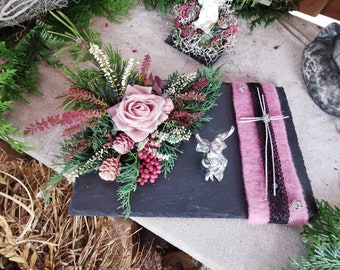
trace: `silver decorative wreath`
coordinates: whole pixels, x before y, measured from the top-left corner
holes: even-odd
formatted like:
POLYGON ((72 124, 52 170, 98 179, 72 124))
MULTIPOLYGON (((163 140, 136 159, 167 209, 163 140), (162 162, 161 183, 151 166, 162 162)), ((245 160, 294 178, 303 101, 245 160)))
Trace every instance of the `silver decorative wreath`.
POLYGON ((57 9, 67 6, 69 0, 0 0, 0 28, 9 26, 18 25, 21 23, 37 17, 45 13, 50 10, 57 9))
POLYGON ((215 62, 221 54, 231 51, 236 44, 238 31, 238 25, 236 17, 232 8, 227 4, 219 5, 219 17, 217 23, 212 27, 210 32, 207 33, 195 27, 194 23, 198 18, 200 13, 201 7, 197 1, 190 1, 189 3, 176 5, 174 9, 175 13, 175 17, 174 28, 172 34, 172 40, 175 46, 183 52, 196 58, 208 64, 215 62))

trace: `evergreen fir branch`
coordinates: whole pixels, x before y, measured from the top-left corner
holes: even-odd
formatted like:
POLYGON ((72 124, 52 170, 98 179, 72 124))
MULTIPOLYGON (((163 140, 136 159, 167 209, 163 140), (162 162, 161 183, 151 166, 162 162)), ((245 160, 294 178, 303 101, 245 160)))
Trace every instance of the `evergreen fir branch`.
POLYGON ((63 45, 64 41, 56 38, 48 34, 48 32, 52 27, 39 20, 37 20, 32 28, 27 30, 23 34, 21 39, 10 47, 6 48, 5 42, 0 42, 0 57, 6 59, 5 64, 2 68, 13 69, 16 71, 13 77, 16 86, 12 86, 15 84, 8 84, 5 94, 8 96, 9 100, 14 100, 18 99, 27 102, 24 96, 27 93, 40 93, 37 86, 39 81, 38 68, 41 58, 45 60, 50 64, 57 66, 61 65, 53 55, 53 50, 63 45))
POLYGON ((129 18, 129 12, 136 4, 136 2, 128 0, 99 0, 95 1, 91 0, 81 0, 83 1, 70 0, 68 6, 60 10, 65 14, 65 15, 72 19, 73 23, 78 27, 83 28, 87 28, 90 24, 93 17, 97 16, 101 16, 107 18, 111 22, 120 23, 120 17, 125 17, 129 18))
MULTIPOLYGON (((14 126, 3 117, 2 113, 0 113, 0 139, 1 139, 7 142, 14 150, 19 152, 24 151, 33 150, 34 148, 33 147, 29 147, 26 142, 20 141, 11 137, 11 135, 22 135, 17 128, 13 127, 14 126)), ((1 106, 1 101, 0 104, 1 106)))
POLYGON ((61 69, 61 70, 71 85, 71 88, 80 89, 87 92, 91 93, 97 97, 101 96, 101 92, 100 89, 105 81, 105 79, 101 71, 96 68, 84 68, 74 67, 74 69, 73 70, 65 66, 61 69))
POLYGON ((105 17, 112 22, 119 23, 120 23, 119 17, 129 17, 128 11, 129 12, 136 4, 135 2, 127 0, 101 0, 95 2, 91 1, 93 6, 92 11, 95 15, 99 16, 103 16, 105 17))
POLYGON ((45 206, 46 205, 50 202, 51 198, 51 192, 54 187, 60 182, 63 180, 63 173, 56 173, 50 177, 48 182, 45 183, 42 188, 39 194, 38 195, 42 197, 44 201, 45 206))
POLYGON ((123 209, 123 214, 127 219, 131 213, 131 206, 130 201, 131 197, 131 193, 136 191, 137 187, 137 178, 139 174, 139 162, 136 153, 129 152, 124 158, 124 161, 122 162, 123 166, 122 167, 121 172, 116 179, 116 181, 119 185, 117 192, 118 200, 120 203, 119 209, 123 209))
POLYGON ((182 4, 186 1, 182 0, 143 0, 145 7, 149 9, 152 8, 157 8, 161 14, 167 14, 169 9, 169 8, 173 8, 176 4, 182 4))
POLYGON ((22 89, 29 93, 36 93, 41 94, 37 87, 39 80, 39 75, 38 68, 40 61, 38 56, 45 56, 50 63, 58 64, 57 60, 53 60, 51 56, 54 49, 59 47, 65 43, 59 39, 54 38, 47 34, 51 27, 48 25, 38 20, 33 28, 29 30, 25 37, 21 39, 18 43, 15 48, 15 53, 13 59, 14 67, 17 71, 15 79, 22 89))
POLYGON ((19 85, 16 80, 17 74, 17 70, 14 68, 15 64, 13 60, 15 53, 13 49, 7 48, 4 42, 0 42, 0 55, 1 59, 0 64, 0 89, 1 101, 21 100, 27 102, 24 96, 24 92, 19 85))
POLYGON ((265 27, 273 22, 282 18, 290 16, 289 11, 292 10, 298 1, 299 0, 273 0, 269 7, 268 6, 258 3, 258 0, 243 0, 241 1, 233 1, 232 5, 235 9, 236 16, 246 19, 251 19, 250 25, 250 29, 253 30, 257 26, 264 24, 265 27))
POLYGON ((14 79, 15 73, 16 75, 16 70, 14 69, 8 69, 2 68, 2 70, 0 73, 0 90, 1 100, 3 101, 7 101, 11 100, 15 98, 17 99, 20 97, 22 100, 23 98, 14 79), (15 92, 17 91, 18 93, 15 92))
MULTIPOLYGON (((4 116, 6 112, 10 111, 10 107, 13 102, 9 100, 11 96, 8 91, 13 89, 18 91, 18 87, 14 80, 14 76, 16 72, 14 69, 5 69, 5 67, 8 63, 7 64, 3 63, 0 67, 0 138, 10 144, 11 147, 18 152, 27 150, 31 150, 34 148, 27 146, 27 142, 23 142, 12 138, 11 135, 22 135, 17 128, 13 127, 11 123, 6 120, 4 116)), ((9 55, 10 53, 4 45, 4 43, 0 43, 0 47, 2 46, 4 54, 9 55)))

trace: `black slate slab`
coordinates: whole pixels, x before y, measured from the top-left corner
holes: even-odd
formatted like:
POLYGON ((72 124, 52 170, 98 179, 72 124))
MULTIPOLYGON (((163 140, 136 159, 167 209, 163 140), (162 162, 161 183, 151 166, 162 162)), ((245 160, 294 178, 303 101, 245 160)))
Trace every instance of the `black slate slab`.
MULTIPOLYGON (((182 145, 183 154, 179 156, 174 168, 165 180, 161 175, 154 185, 138 186, 137 191, 131 195, 132 216, 163 217, 197 217, 220 218, 247 218, 247 205, 243 183, 239 142, 236 130, 226 141, 228 147, 223 152, 228 161, 228 165, 224 173, 223 181, 205 181, 201 165, 202 153, 195 152, 196 144, 195 138, 182 145)), ((113 182, 102 181, 95 172, 78 178, 74 186, 69 211, 69 215, 100 216, 120 216, 121 212, 118 208, 119 204, 116 194, 117 185, 113 182)), ((232 90, 230 84, 222 84, 221 89, 221 95, 218 100, 218 106, 208 113, 213 119, 203 127, 200 133, 201 137, 211 140, 218 134, 230 129, 231 125, 236 127, 234 110, 232 102, 232 90)), ((295 130, 288 104, 283 89, 278 90, 283 111, 291 117, 285 122, 288 133, 288 138, 292 147, 293 159, 298 171, 301 182, 305 192, 307 202, 311 213, 316 213, 315 203, 301 152, 299 148, 295 130)))

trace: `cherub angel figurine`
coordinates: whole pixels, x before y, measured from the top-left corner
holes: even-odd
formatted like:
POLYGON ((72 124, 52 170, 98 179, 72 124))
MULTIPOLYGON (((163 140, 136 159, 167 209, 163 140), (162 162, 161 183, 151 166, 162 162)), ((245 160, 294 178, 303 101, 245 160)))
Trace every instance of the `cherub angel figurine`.
POLYGON ((207 170, 205 177, 206 181, 210 180, 214 181, 214 176, 220 182, 223 178, 224 171, 227 165, 228 161, 223 155, 222 152, 227 146, 224 141, 226 139, 234 132, 234 125, 230 129, 230 130, 218 135, 210 142, 209 140, 201 138, 199 134, 196 134, 196 138, 197 142, 196 151, 204 153, 203 158, 201 162, 202 164, 207 170))

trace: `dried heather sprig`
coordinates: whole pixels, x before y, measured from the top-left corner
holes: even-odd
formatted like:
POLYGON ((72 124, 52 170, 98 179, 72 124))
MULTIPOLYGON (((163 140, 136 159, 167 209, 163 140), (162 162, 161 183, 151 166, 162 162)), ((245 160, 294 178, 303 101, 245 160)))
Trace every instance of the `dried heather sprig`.
POLYGON ((206 96, 205 94, 194 92, 196 91, 191 91, 189 92, 177 95, 176 98, 176 102, 183 103, 181 102, 188 101, 204 101, 206 96))
POLYGON ((86 129, 87 128, 93 128, 99 125, 95 122, 91 122, 87 120, 86 122, 86 120, 83 122, 81 122, 71 126, 72 127, 66 128, 63 132, 63 136, 67 137, 71 137, 76 134, 86 129))
POLYGON ((144 82, 148 77, 149 71, 151 64, 152 61, 150 56, 149 55, 145 55, 142 63, 141 66, 139 73, 139 75, 141 82, 144 82))
POLYGON ((111 85, 113 88, 116 84, 116 77, 113 73, 113 71, 110 65, 109 61, 107 57, 104 53, 99 47, 99 46, 93 43, 90 43, 90 47, 89 51, 93 56, 98 63, 104 73, 104 75, 107 79, 108 81, 111 85))
POLYGON ((105 109, 109 106, 108 105, 102 98, 98 97, 97 97, 93 94, 86 91, 72 88, 73 89, 69 89, 64 93, 58 96, 59 99, 63 99, 65 100, 63 103, 64 106, 71 103, 80 102, 85 101, 92 104, 100 109, 105 109))
POLYGON ((102 116, 105 112, 98 110, 86 110, 88 111, 80 110, 70 110, 72 111, 68 111, 61 113, 63 114, 58 114, 54 116, 50 116, 45 119, 40 120, 36 120, 35 124, 31 124, 22 131, 26 134, 30 134, 33 135, 38 131, 43 131, 47 129, 51 126, 61 125, 62 126, 79 124, 94 118, 98 118, 102 116))
POLYGON ((184 127, 187 128, 193 123, 200 119, 201 115, 199 112, 191 113, 190 113, 186 111, 174 111, 169 118, 169 121, 174 121, 178 122, 179 125, 184 127))
POLYGON ((162 141, 166 141, 172 144, 176 144, 181 142, 184 141, 188 141, 190 138, 192 134, 189 129, 186 128, 182 126, 175 125, 171 125, 171 127, 165 131, 160 131, 154 135, 156 139, 157 138, 158 138, 162 141))
POLYGON ((190 90, 194 91, 198 91, 197 92, 201 90, 209 84, 209 80, 207 78, 203 77, 201 79, 190 88, 190 90))

